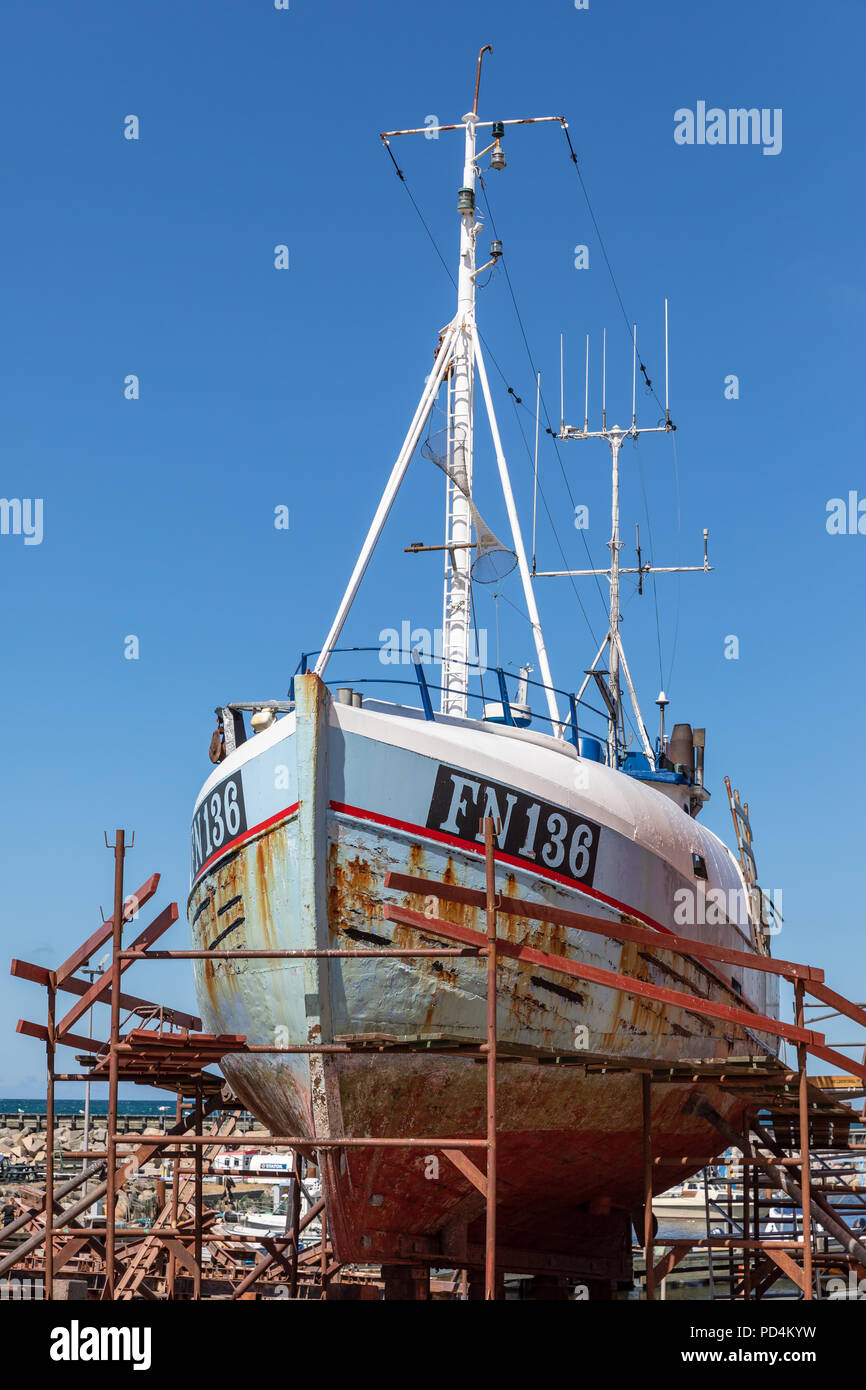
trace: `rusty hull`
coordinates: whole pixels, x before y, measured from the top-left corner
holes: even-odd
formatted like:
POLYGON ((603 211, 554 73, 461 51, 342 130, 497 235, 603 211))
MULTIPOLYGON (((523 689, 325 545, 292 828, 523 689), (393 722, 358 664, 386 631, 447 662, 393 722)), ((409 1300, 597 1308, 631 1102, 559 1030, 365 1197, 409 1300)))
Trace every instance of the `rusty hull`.
MULTIPOLYGON (((499 958, 497 1010, 498 1242, 513 1269, 556 1258, 588 1277, 627 1277, 630 1218, 643 1197, 641 1082, 637 1073, 586 1074, 581 1062, 714 1061, 772 1050, 771 1041, 678 1007, 573 980, 525 962, 499 958)), ((226 1056, 222 1068, 239 1097, 273 1132, 323 1137, 485 1136, 485 1067, 479 1057, 424 1052, 428 1043, 454 1048, 483 1042, 486 1035, 486 966, 482 958, 229 960, 196 962, 196 984, 204 1028, 269 1045, 395 1042, 414 1051, 371 1050, 368 1054, 226 1056)), ((384 919, 383 904, 392 901, 484 932, 484 913, 473 907, 400 894, 383 886, 389 870, 484 889, 484 856, 427 839, 399 821, 363 817, 341 803, 347 755, 323 684, 311 676, 297 681, 298 711, 293 743, 297 769, 298 804, 205 870, 194 886, 188 909, 196 948, 303 949, 436 945, 435 937, 384 919)), ((331 1234, 337 1260, 378 1262, 403 1259, 475 1261, 483 1223, 484 1198, 464 1174, 435 1147, 430 1154, 398 1149, 330 1152, 324 1164, 331 1234)), ((727 1004, 744 1002, 728 979, 698 962, 560 926, 499 914, 498 936, 727 1004)), ((653 1088, 653 1153, 656 1158, 711 1160, 723 1148, 716 1129, 686 1109, 693 1086, 670 1083, 653 1088)), ((496 887, 507 895, 579 910, 587 901, 576 888, 540 877, 530 870, 499 865, 496 887)), ((388 744, 382 743, 370 775, 372 807, 387 811, 388 744)), ((737 1126, 743 1102, 703 1084, 717 1111, 737 1126)), ((685 1170, 656 1164, 656 1191, 685 1170)), ((745 971, 746 996, 763 978, 745 971)), ((592 910, 618 918, 596 902, 592 910)))

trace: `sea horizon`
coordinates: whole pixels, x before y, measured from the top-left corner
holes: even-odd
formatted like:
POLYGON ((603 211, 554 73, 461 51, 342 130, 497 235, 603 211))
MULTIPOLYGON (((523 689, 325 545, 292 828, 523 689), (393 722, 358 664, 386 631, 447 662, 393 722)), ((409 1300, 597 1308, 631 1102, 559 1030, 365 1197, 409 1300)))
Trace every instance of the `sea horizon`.
MULTIPOLYGON (((118 1101, 119 1113, 127 1115, 157 1116, 174 1114, 175 1105, 170 1097, 166 1101, 131 1099, 120 1097, 118 1101)), ((0 1097, 0 1113, 13 1114, 19 1110, 26 1114, 46 1114, 46 1097, 14 1097, 0 1097)), ((84 1113, 84 1095, 78 1098, 55 1098, 55 1114, 59 1116, 84 1113)), ((99 1098, 91 1097, 90 1108, 91 1115, 108 1115, 108 1102, 106 1097, 99 1098)))

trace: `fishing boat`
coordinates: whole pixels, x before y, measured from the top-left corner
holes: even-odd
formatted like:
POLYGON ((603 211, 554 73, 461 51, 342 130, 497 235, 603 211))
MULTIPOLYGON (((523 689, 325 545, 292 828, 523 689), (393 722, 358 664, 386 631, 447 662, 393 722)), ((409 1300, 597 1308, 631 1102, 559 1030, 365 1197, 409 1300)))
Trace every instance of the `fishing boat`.
MULTIPOLYGON (((603 919, 745 951, 756 960, 769 953, 767 912, 739 857, 697 819, 706 799, 703 732, 681 722, 671 732, 649 738, 620 633, 621 575, 648 582, 654 565, 621 566, 619 453, 624 442, 646 432, 634 417, 623 426, 561 425, 559 438, 609 450, 612 487, 610 564, 600 571, 610 588, 609 629, 590 666, 554 684, 535 590, 555 574, 530 565, 493 399, 478 320, 477 279, 503 258, 496 238, 485 262, 476 199, 482 177, 505 168, 504 139, 516 127, 565 122, 557 116, 488 121, 478 117, 481 52, 472 111, 435 131, 463 141, 456 311, 436 336, 435 360, 330 629, 319 650, 303 654, 286 698, 221 703, 210 756, 215 765, 194 803, 189 917, 194 947, 219 950, 415 949, 454 945, 422 927, 393 921, 385 909, 396 904, 483 933, 484 910, 442 897, 408 894, 386 884, 388 874, 481 891, 485 884, 484 819, 494 820, 497 889, 543 909, 566 909, 603 919), (400 648, 400 679, 388 689, 379 649, 340 648, 343 628, 410 461, 420 450, 444 474, 446 525, 443 545, 445 567, 440 649, 400 648), (535 655, 519 676, 485 668, 473 643, 475 587, 515 567, 535 655), (485 524, 473 486, 473 459, 484 411, 510 528, 507 545, 485 524), (697 901, 693 923, 676 927, 676 906, 697 901), (373 669, 333 679, 333 671, 368 658, 373 669), (431 430, 434 406, 445 420, 441 441, 431 430), (628 747, 627 716, 640 742, 628 747)), ((334 1257, 340 1263, 483 1265, 484 1195, 458 1162, 404 1147, 316 1149, 317 1142, 348 1137, 484 1136, 486 963, 467 957, 386 958, 360 955, 340 958, 199 960, 195 986, 205 1029, 267 1047, 330 1049, 239 1054, 224 1059, 224 1073, 239 1098, 277 1135, 307 1136, 310 1157, 320 1156, 334 1257)), ((631 1228, 644 1193, 640 1068, 773 1058, 777 1041, 742 1015, 776 1016, 775 978, 758 970, 643 949, 631 942, 501 911, 497 929, 504 940, 730 1008, 740 1022, 620 989, 565 978, 557 971, 504 955, 499 961, 497 999, 498 1259, 509 1271, 558 1271, 580 1276, 600 1296, 631 1274, 631 1228)), ((727 1145, 715 1128, 689 1108, 693 1081, 654 1087, 651 1122, 659 1192, 684 1170, 663 1165, 687 1153, 698 1171, 727 1145)), ((736 1124, 743 1102, 707 1081, 703 1088, 720 1114, 736 1124)), ((667 399, 660 434, 673 431, 667 399)), ((388 152, 397 138, 424 131, 385 133, 388 152)))
MULTIPOLYGON (((706 1187, 702 1181, 693 1180, 677 1185, 652 1199, 652 1211, 660 1222, 698 1222, 705 1224, 709 1214, 709 1219, 715 1222, 728 1211, 728 1188, 711 1181, 706 1187)), ((730 1215, 739 1218, 743 1213, 743 1201, 742 1188, 733 1188, 730 1215)))

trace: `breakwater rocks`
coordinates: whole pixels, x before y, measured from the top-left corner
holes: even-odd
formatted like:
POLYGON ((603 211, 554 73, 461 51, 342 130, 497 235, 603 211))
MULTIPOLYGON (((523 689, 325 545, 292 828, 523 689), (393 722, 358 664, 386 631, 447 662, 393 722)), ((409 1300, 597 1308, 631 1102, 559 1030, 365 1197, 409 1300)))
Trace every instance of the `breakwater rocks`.
MULTIPOLYGON (((0 1184, 4 1179, 4 1171, 24 1164, 37 1169, 45 1166, 47 1155, 46 1117, 44 1113, 0 1113, 0 1184)), ((84 1113, 55 1116, 53 1149, 56 1156, 62 1149, 68 1161, 75 1162, 74 1155, 85 1150, 84 1113)), ((173 1114, 165 1117, 119 1114, 117 1128, 124 1141, 130 1140, 130 1148, 123 1151, 131 1152, 135 1142, 151 1136, 161 1136, 164 1125, 170 1129, 175 1121, 173 1114)), ((90 1115, 90 1127, 85 1146, 88 1152, 105 1150, 107 1145, 107 1116, 100 1114, 90 1115)), ((251 1118, 241 1123, 241 1131, 249 1134, 251 1143, 255 1144, 255 1134, 264 1132, 264 1127, 251 1118)))
MULTIPOLYGON (((0 1128, 0 1181, 3 1180, 4 1169, 25 1164, 39 1168, 45 1165, 47 1157, 47 1136, 44 1125, 40 1128, 13 1128, 6 1126, 0 1128)), ((53 1146, 55 1155, 61 1150, 72 1157, 76 1152, 85 1150, 85 1132, 83 1127, 76 1129, 65 1122, 66 1116, 55 1125, 53 1146)), ((105 1150, 107 1142, 107 1130, 103 1116, 102 1123, 92 1123, 87 1138, 87 1151, 105 1150)), ((124 1130, 124 1136, 134 1141, 141 1138, 142 1130, 124 1130)), ((142 1124, 141 1117, 136 1117, 138 1124, 142 1124)), ((157 1132, 155 1125, 152 1132, 157 1132)))

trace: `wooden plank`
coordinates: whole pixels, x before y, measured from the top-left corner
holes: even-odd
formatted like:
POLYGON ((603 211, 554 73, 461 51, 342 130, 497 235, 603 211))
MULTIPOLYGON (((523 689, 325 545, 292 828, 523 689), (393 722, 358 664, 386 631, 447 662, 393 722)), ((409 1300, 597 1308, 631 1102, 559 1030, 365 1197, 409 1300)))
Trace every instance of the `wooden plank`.
MULTIPOLYGON (((552 971, 683 1009, 689 1012, 717 1019, 759 1032, 765 1032, 811 1046, 824 1043, 824 1035, 783 1023, 760 1014, 716 1003, 692 995, 658 986, 613 972, 594 967, 499 938, 497 942, 498 954, 532 963, 552 971)), ((415 928, 424 933, 440 936, 473 945, 486 943, 486 936, 463 927, 407 909, 384 904, 384 918, 415 928)))
MULTIPOLYGON (((71 1262, 81 1250, 91 1244, 91 1238, 86 1235, 68 1240, 55 1251, 54 1258, 54 1271, 55 1275, 71 1262)), ((104 1258, 104 1250, 97 1250, 98 1254, 104 1258)))
MULTIPOLYGON (((198 1272, 198 1267, 193 1257, 183 1242, 175 1238, 165 1237, 158 1244, 163 1244, 194 1277, 198 1272)), ((140 1288, 140 1281, 148 1272, 142 1269, 139 1273, 139 1277, 134 1286, 137 1292, 140 1288)))
MULTIPOLYGON (((75 1034, 67 1034, 56 1039, 57 1044, 79 1049, 83 1052, 97 1054, 101 1049, 107 1052, 108 1044, 97 1039, 75 1034)), ((36 1038, 44 1042, 48 1037, 48 1029, 43 1025, 37 1024, 30 1021, 19 1019, 16 1030, 18 1033, 36 1038)))

